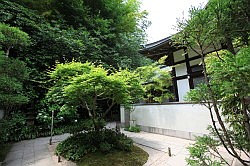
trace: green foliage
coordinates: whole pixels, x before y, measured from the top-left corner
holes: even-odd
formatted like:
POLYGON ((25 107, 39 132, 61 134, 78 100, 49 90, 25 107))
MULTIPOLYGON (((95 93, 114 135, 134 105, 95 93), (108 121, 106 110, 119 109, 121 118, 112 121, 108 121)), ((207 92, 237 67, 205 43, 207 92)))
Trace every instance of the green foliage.
POLYGON ((195 89, 191 89, 187 94, 185 97, 186 102, 187 101, 200 103, 204 102, 209 101, 210 98, 209 97, 207 93, 208 92, 207 87, 207 85, 205 84, 199 84, 195 89), (204 93, 201 93, 202 92, 204 93))
POLYGON ((173 36, 173 38, 174 42, 181 47, 186 46, 187 46, 189 50, 190 48, 194 51, 198 51, 199 52, 204 51, 206 47, 211 45, 213 43, 217 44, 218 42, 214 35, 214 25, 212 17, 210 13, 200 7, 192 7, 189 11, 190 18, 189 19, 179 20, 177 23, 177 30, 180 32, 173 36), (197 47, 199 48, 194 48, 197 47))
POLYGON ((74 161, 79 160, 85 155, 89 153, 96 152, 100 152, 107 153, 113 150, 130 151, 133 145, 133 141, 122 133, 113 131, 112 130, 102 129, 104 130, 96 131, 91 131, 84 133, 80 133, 72 136, 57 145, 56 150, 56 154, 64 157, 67 159, 72 160, 74 161))
MULTIPOLYGON (((100 119, 105 117, 115 104, 122 104, 126 107, 135 102, 138 102, 146 94, 150 91, 156 91, 161 92, 153 99, 161 102, 165 98, 171 96, 167 88, 171 85, 171 77, 168 72, 160 70, 159 66, 156 64, 150 66, 142 67, 132 73, 128 70, 123 70, 115 71, 107 70, 101 65, 97 66, 88 62, 84 63, 76 62, 70 62, 72 63, 58 64, 49 74, 50 78, 54 85, 49 90, 46 96, 46 100, 48 105, 49 110, 59 111, 66 115, 78 111, 86 111, 91 119, 92 118, 97 124, 100 119), (147 85, 141 85, 149 80, 153 80, 153 84, 147 85), (106 108, 102 106, 103 101, 107 103, 107 107, 106 108)), ((96 129, 98 129, 98 125, 94 123, 96 129)), ((154 94, 150 94, 151 98, 154 94)))
POLYGON ((6 114, 7 115, 16 108, 22 105, 22 104, 26 104, 29 100, 25 93, 23 91, 23 85, 24 81, 28 79, 28 70, 26 66, 22 61, 15 59, 7 57, 0 53, 0 107, 4 109, 6 114))
MULTIPOLYGON (((246 123, 246 119, 250 118, 248 114, 247 115, 243 112, 249 109, 249 104, 245 104, 245 98, 250 95, 250 86, 249 82, 250 74, 249 76, 250 70, 250 47, 245 47, 247 48, 243 48, 235 55, 227 51, 220 51, 218 59, 218 54, 214 53, 209 55, 206 62, 207 66, 207 70, 210 78, 210 85, 216 100, 220 100, 220 106, 224 120, 230 127, 227 131, 230 135, 230 139, 234 142, 234 146, 239 149, 242 149, 248 152, 250 151, 249 136, 248 137, 249 130, 246 123)), ((202 102, 207 102, 212 98, 210 97, 207 89, 207 85, 200 85, 199 87, 193 90, 188 93, 187 98, 189 101, 202 102)), ((219 129, 219 134, 224 138, 224 133, 219 129)), ((213 133, 214 137, 218 137, 213 129, 213 133)))
POLYGON ((102 166, 110 166, 110 162, 113 165, 132 166, 141 166, 145 164, 147 162, 148 158, 148 154, 140 148, 136 146, 133 146, 131 152, 117 151, 113 151, 109 153, 105 154, 101 153, 91 153, 86 155, 78 162, 77 163, 78 166, 100 166, 100 162, 102 166))
POLYGON ((44 16, 48 17, 50 16, 52 11, 51 10, 51 6, 52 0, 42 0, 38 1, 32 0, 10 0, 8 1, 14 2, 29 8, 32 9, 33 9, 39 12, 39 14, 43 15, 44 16))
POLYGON ((14 113, 7 119, 1 120, 0 123, 0 133, 1 137, 0 138, 0 142, 15 141, 19 141, 23 139, 24 135, 23 128, 27 127, 26 126, 26 121, 24 116, 20 113, 14 113))
POLYGON ((160 68, 161 65, 164 64, 165 60, 166 57, 163 57, 163 58, 159 60, 160 61, 153 64, 141 67, 138 67, 135 72, 137 73, 141 83, 142 84, 146 95, 145 96, 145 100, 148 102, 153 102, 155 101, 161 103, 170 98, 173 97, 169 90, 170 85, 171 87, 172 82, 172 78, 170 72, 170 70, 165 70, 160 68))
MULTIPOLYGON (((19 112, 17 113, 13 113, 5 119, 0 120, 0 143, 4 143, 8 142, 19 141, 28 139, 32 139, 40 137, 49 136, 51 135, 50 124, 52 122, 46 124, 45 122, 41 123, 41 122, 35 126, 31 125, 27 125, 27 122, 25 116, 19 112)), ((89 120, 86 120, 82 121, 82 120, 70 122, 63 119, 60 119, 62 120, 54 124, 53 135, 56 135, 66 133, 75 134, 83 132, 81 131, 86 131, 93 130, 93 122, 89 120)), ((47 117, 45 117, 49 119, 51 118, 47 117)))
POLYGON ((218 44, 222 43, 227 46, 225 48, 234 54, 237 52, 235 52, 233 44, 235 44, 235 47, 245 45, 249 46, 249 33, 250 23, 248 19, 249 15, 249 4, 247 0, 237 0, 233 1, 227 0, 209 0, 208 4, 207 4, 205 10, 200 7, 192 7, 189 12, 190 18, 185 20, 179 20, 177 25, 177 29, 180 33, 176 34, 174 37, 174 41, 179 44, 193 48, 190 48, 199 52, 203 51, 209 46, 217 48, 218 44), (195 48, 196 45, 199 48, 195 48))
MULTIPOLYGON (((89 119, 81 120, 68 121, 63 119, 59 123, 55 124, 54 125, 54 131, 53 133, 54 135, 57 134, 65 133, 76 134, 80 133, 84 131, 89 131, 93 130, 93 121, 89 119)), ((101 124, 99 125, 105 126, 106 124, 107 123, 103 120, 101 120, 100 122, 101 124)))
POLYGON ((247 126, 248 125, 243 122, 250 118, 249 114, 245 114, 245 111, 249 110, 249 104, 245 104, 245 98, 250 96, 250 55, 250 47, 245 47, 247 48, 243 48, 235 55, 229 52, 221 52, 220 57, 221 55, 222 60, 219 59, 212 55, 207 61, 208 71, 211 76, 211 84, 217 88, 213 91, 218 97, 221 101, 222 114, 226 121, 230 126, 232 130, 230 132, 233 137, 233 141, 235 142, 235 146, 240 149, 244 149, 249 152, 250 151, 249 136, 250 132, 247 126))
POLYGON ((28 77, 28 70, 24 62, 21 61, 17 59, 12 58, 8 58, 3 55, 1 51, 0 54, 0 61, 1 59, 0 64, 1 64, 0 73, 7 76, 14 78, 15 78, 20 81, 23 81, 27 79, 28 77))
POLYGON ((244 101, 249 95, 249 48, 239 48, 242 50, 237 53, 234 48, 233 41, 237 40, 236 47, 244 45, 249 46, 249 21, 246 19, 249 12, 249 3, 243 0, 230 1, 228 0, 210 0, 205 9, 197 8, 192 8, 190 11, 190 19, 179 22, 178 26, 180 31, 173 39, 182 46, 185 46, 201 56, 204 70, 205 81, 207 85, 201 85, 196 89, 191 91, 188 95, 189 100, 199 102, 209 108, 212 118, 212 111, 215 111, 221 130, 215 124, 214 126, 217 137, 223 142, 225 147, 229 147, 234 152, 230 154, 237 158, 245 166, 247 161, 242 160, 235 150, 238 149, 249 152, 250 133, 249 112, 249 105, 244 101), (211 57, 207 58, 207 63, 205 63, 205 52, 208 47, 213 47, 214 51, 221 47, 217 43, 223 43, 229 52, 214 53, 211 57), (230 127, 226 128, 222 120, 221 115, 223 117, 230 127), (235 10, 236 7, 240 10, 235 10), (219 111, 219 106, 222 111, 219 111))
POLYGON ((227 0, 209 0, 207 7, 206 12, 208 12, 212 15, 214 27, 214 32, 217 38, 220 38, 221 42, 225 43, 228 47, 228 41, 230 40, 237 41, 237 43, 235 42, 236 46, 243 45, 249 45, 249 35, 250 23, 248 19, 249 15, 249 11, 250 5, 248 1, 246 0, 237 0, 233 1, 227 0))
POLYGON ((250 55, 249 57, 250 51, 250 47, 245 47, 247 48, 243 48, 235 55, 232 54, 232 53, 224 51, 220 52, 220 55, 221 59, 217 58, 216 54, 212 54, 207 60, 207 68, 208 72, 211 76, 211 83, 215 86, 220 87, 219 92, 223 98, 227 96, 227 95, 234 94, 238 97, 242 99, 243 98, 250 95, 250 90, 249 92, 250 83, 249 85, 250 80, 249 76, 250 66, 250 55), (232 88, 229 87, 234 87, 232 88))
POLYGON ((137 72, 135 71, 130 71, 127 69, 123 69, 125 70, 120 69, 120 70, 115 72, 112 74, 112 78, 116 78, 122 80, 125 84, 125 89, 126 87, 127 91, 129 94, 127 97, 126 102, 123 101, 122 103, 125 107, 129 107, 130 104, 138 102, 141 98, 142 99, 145 92, 141 83, 139 79, 139 76, 137 72))
POLYGON ((141 130, 139 126, 131 126, 126 128, 123 130, 127 131, 139 133, 141 130))
POLYGON ((7 57, 9 54, 10 49, 22 46, 28 46, 30 43, 30 39, 27 33, 24 32, 19 29, 20 28, 15 27, 11 27, 5 24, 1 23, 0 24, 0 47, 2 47, 6 52, 7 57))
POLYGON ((87 0, 76 0, 72 1, 66 0, 55 0, 52 3, 52 7, 58 12, 54 15, 62 15, 63 19, 67 21, 67 24, 72 25, 76 27, 84 26, 90 28, 95 33, 99 31, 102 33, 112 31, 116 33, 116 34, 121 33, 135 32, 136 31, 138 21, 145 15, 145 12, 139 12, 139 2, 136 0, 123 1, 119 0, 98 0, 94 2, 87 0), (103 27, 100 30, 99 27, 103 27), (117 28, 110 28, 115 27, 117 28))
MULTIPOLYGON (((90 1, 81 1, 77 0, 72 2, 67 0, 61 1, 56 0, 43 3, 42 1, 39 6, 45 6, 51 15, 48 21, 42 16, 37 15, 34 11, 11 2, 5 0, 1 2, 1 13, 4 13, 4 17, 0 18, 0 22, 8 23, 13 26, 21 27, 23 31, 29 34, 34 44, 27 50, 23 50, 24 56, 28 51, 29 56, 28 60, 38 65, 32 66, 40 71, 45 71, 44 67, 52 66, 56 60, 61 62, 70 61, 73 59, 79 59, 83 62, 87 61, 102 61, 107 66, 111 65, 116 68, 123 67, 135 68, 149 62, 146 58, 142 57, 138 52, 140 45, 144 40, 144 32, 140 30, 137 26, 140 20, 144 18, 145 12, 141 13, 138 11, 139 3, 134 0, 128 1, 124 3, 121 1, 99 1, 94 3, 90 1), (122 20, 127 20, 124 30, 124 24, 122 20), (18 17, 14 17, 16 13, 20 13, 18 17)), ((18 3, 39 10, 34 6, 39 2, 29 1, 30 5, 23 1, 18 1, 18 3)))
MULTIPOLYGON (((42 121, 46 121, 46 118, 43 118, 44 116, 49 117, 51 116, 51 112, 54 111, 55 115, 55 123, 56 123, 61 120, 61 118, 65 119, 69 119, 73 120, 78 118, 78 116, 76 113, 76 109, 73 107, 69 106, 65 104, 67 102, 63 94, 63 91, 64 87, 70 84, 71 79, 79 75, 81 75, 87 72, 91 69, 90 63, 83 64, 79 62, 74 62, 70 63, 62 64, 57 64, 56 68, 53 72, 49 72, 49 76, 51 77, 51 84, 55 86, 50 88, 46 96, 41 102, 40 108, 39 112, 41 116, 41 118, 37 117, 42 121)), ((50 122, 50 119, 47 118, 47 121, 50 122)))
MULTIPOLYGON (((132 73, 126 70, 122 70, 113 72, 106 70, 101 66, 96 66, 88 62, 84 63, 72 62, 73 63, 58 64, 55 69, 49 73, 50 78, 54 81, 54 86, 50 88, 50 89, 47 95, 48 100, 52 105, 52 107, 56 105, 56 109, 59 110, 68 112, 80 109, 80 110, 87 111, 89 116, 93 119, 93 123, 96 119, 104 118, 111 109, 115 104, 122 104, 127 105, 142 97, 143 93, 143 89, 139 82, 138 78, 132 73), (102 102, 105 101, 108 103, 108 108, 102 108, 102 102)), ((96 129, 99 127, 94 123, 96 129)))
POLYGON ((34 1, 30 0, 20 0, 16 1, 2 0, 0 3, 0 11, 1 13, 0 22, 20 29, 29 35, 32 44, 27 47, 19 47, 11 50, 9 56, 12 57, 18 57, 25 62, 30 69, 30 78, 25 85, 25 89, 29 95, 30 101, 29 105, 36 105, 45 95, 48 89, 51 85, 47 83, 48 78, 44 72, 54 66, 56 62, 65 63, 74 60, 84 62, 88 61, 102 63, 105 67, 126 68, 132 69, 151 62, 137 52, 144 39, 144 32, 140 30, 138 25, 141 19, 145 18, 145 12, 139 13, 139 3, 134 0, 124 2, 120 1, 96 1, 94 2, 86 0, 83 1, 79 0, 71 1, 65 0, 61 1, 51 0, 34 1))
POLYGON ((216 157, 218 154, 219 153, 216 148, 219 144, 219 142, 208 136, 204 136, 202 137, 198 137, 196 138, 196 142, 192 145, 188 147, 188 148, 190 155, 188 158, 186 158, 187 163, 192 166, 201 166, 199 165, 206 166, 220 166, 224 165, 224 161, 223 161, 219 158, 216 157))

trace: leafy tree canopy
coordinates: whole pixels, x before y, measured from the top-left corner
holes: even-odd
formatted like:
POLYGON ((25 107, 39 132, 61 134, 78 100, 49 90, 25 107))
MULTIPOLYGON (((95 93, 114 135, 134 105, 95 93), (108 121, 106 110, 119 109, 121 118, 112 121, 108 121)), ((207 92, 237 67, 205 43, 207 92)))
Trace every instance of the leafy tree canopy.
POLYGON ((249 10, 250 6, 249 2, 245 0, 237 0, 233 1, 227 0, 210 0, 204 9, 200 7, 192 7, 189 12, 191 18, 178 21, 177 30, 181 32, 175 35, 174 39, 178 44, 182 43, 183 45, 191 47, 198 46, 198 53, 200 50, 204 51, 207 47, 211 46, 215 46, 219 44, 222 44, 226 46, 225 48, 234 54, 236 53, 234 48, 240 46, 249 45, 250 20, 249 19, 250 14, 249 10))
POLYGON ((123 104, 128 105, 142 97, 143 89, 141 84, 139 83, 137 75, 134 74, 125 70, 113 72, 106 70, 101 66, 96 66, 88 62, 85 63, 74 62, 66 64, 58 64, 54 71, 50 71, 50 77, 54 82, 55 86, 51 87, 47 95, 48 100, 52 105, 56 105, 61 111, 65 111, 81 109, 87 111, 89 116, 93 121, 95 125, 95 129, 99 129, 98 123, 95 121, 100 118, 104 118, 111 109, 115 104, 123 104), (108 107, 103 109, 102 105, 103 100, 107 103, 108 107))
POLYGON ((132 72, 127 69, 121 69, 117 70, 113 69, 108 70, 100 65, 95 65, 89 62, 84 63, 76 62, 70 62, 72 63, 61 64, 57 64, 55 68, 49 72, 50 81, 53 86, 49 90, 45 99, 47 111, 56 111, 56 116, 58 115, 67 117, 78 110, 87 112, 89 117, 95 122, 96 128, 99 128, 97 120, 106 116, 113 107, 114 105, 121 104, 128 108, 130 107, 132 103, 135 103, 142 99, 148 100, 152 98, 156 101, 161 102, 165 99, 171 96, 168 90, 171 80, 170 72, 163 71, 155 64, 138 69, 132 72), (144 85, 148 80, 153 81, 148 85, 144 85), (157 90, 157 94, 151 93, 157 90))
MULTIPOLYGON (((206 61, 207 66, 207 70, 211 79, 210 84, 212 88, 211 88, 215 98, 221 102, 219 104, 226 123, 230 125, 227 132, 230 133, 230 138, 234 142, 234 146, 239 149, 249 152, 250 150, 249 140, 250 140, 250 128, 249 123, 250 116, 245 112, 249 112, 249 104, 246 103, 246 99, 250 94, 250 82, 249 78, 250 68, 250 47, 245 47, 247 48, 243 48, 235 55, 230 52, 226 51, 220 51, 219 54, 221 59, 219 59, 216 53, 210 54, 206 61)), ((210 93, 208 93, 208 87, 205 85, 200 85, 199 87, 189 92, 187 98, 188 100, 202 103, 210 101, 211 97, 210 93)), ((220 135, 225 141, 226 139, 225 133, 220 131, 220 135)), ((214 130, 211 131, 218 137, 214 130)))
POLYGON ((31 68, 30 79, 25 86, 32 92, 31 96, 33 105, 43 98, 49 87, 44 83, 48 78, 44 71, 48 70, 55 65, 55 62, 65 63, 74 60, 84 62, 88 61, 102 64, 107 68, 114 67, 118 69, 119 67, 133 69, 151 63, 149 60, 138 53, 140 45, 144 40, 145 35, 139 24, 145 17, 145 12, 139 12, 139 4, 137 0, 123 1, 97 1, 77 0, 71 1, 65 0, 61 1, 53 0, 43 0, 39 1, 29 0, 4 0, 0 2, 0 22, 18 28, 26 33, 30 36, 30 40, 32 44, 27 47, 19 47, 15 49, 10 49, 9 57, 18 57, 26 63, 29 68, 31 68))
POLYGON ((30 39, 27 33, 26 33, 22 31, 18 28, 14 27, 11 27, 5 24, 1 23, 0 24, 0 47, 2 46, 3 48, 6 52, 6 56, 10 55, 9 54, 10 49, 15 47, 22 46, 28 46, 30 43, 30 39))
POLYGON ((165 101, 173 97, 173 94, 171 93, 169 88, 172 84, 172 78, 170 74, 170 69, 161 69, 160 66, 164 67, 165 60, 168 56, 163 56, 159 61, 147 66, 139 67, 134 71, 139 74, 138 75, 139 79, 140 77, 140 81, 143 86, 145 93, 145 100, 150 103, 155 102, 163 103, 165 101))

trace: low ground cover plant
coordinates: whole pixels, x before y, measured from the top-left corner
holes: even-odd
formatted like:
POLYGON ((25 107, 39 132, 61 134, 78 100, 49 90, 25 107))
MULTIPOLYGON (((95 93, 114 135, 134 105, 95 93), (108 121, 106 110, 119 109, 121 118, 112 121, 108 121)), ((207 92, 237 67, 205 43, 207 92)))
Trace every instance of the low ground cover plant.
POLYGON ((126 128, 123 130, 127 131, 139 133, 141 130, 139 126, 132 126, 128 127, 124 127, 126 128))
POLYGON ((140 166, 144 165, 147 161, 149 155, 139 147, 133 146, 131 152, 117 151, 113 151, 107 154, 99 153, 91 153, 86 155, 78 162, 77 163, 78 166, 101 166, 99 165, 106 166, 110 166, 111 164, 117 166, 140 166))

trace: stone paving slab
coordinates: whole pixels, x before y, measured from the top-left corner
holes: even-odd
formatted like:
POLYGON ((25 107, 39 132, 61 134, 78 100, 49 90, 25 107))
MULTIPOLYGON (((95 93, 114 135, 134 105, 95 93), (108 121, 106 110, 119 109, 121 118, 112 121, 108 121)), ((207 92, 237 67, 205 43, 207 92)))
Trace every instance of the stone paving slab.
POLYGON ((160 151, 144 146, 136 144, 136 146, 137 146, 141 148, 149 154, 149 156, 148 160, 146 164, 143 165, 145 166, 150 166, 155 165, 157 164, 166 162, 169 158, 168 154, 164 152, 160 151))
MULTIPOLYGON (((192 141, 163 135, 143 132, 135 133, 129 132, 122 130, 122 132, 133 139, 137 146, 138 146, 145 150, 149 155, 148 162, 143 166, 187 166, 185 159, 189 155, 186 147, 195 142, 192 141), (168 153, 170 147, 172 156, 170 157, 168 153)), ((54 153, 54 149, 59 142, 65 139, 71 135, 65 134, 63 135, 53 136, 53 141, 52 145, 49 145, 49 137, 39 138, 31 140, 26 140, 13 144, 13 145, 4 162, 4 166, 76 166, 76 164, 72 162, 67 161, 64 159, 59 163, 57 162, 58 158, 54 153)), ((225 155, 230 163, 236 163, 235 165, 239 165, 230 155, 226 156, 226 151, 224 155, 225 155)))
MULTIPOLYGON (((125 131, 121 131, 125 134, 133 139, 135 143, 139 143, 141 146, 145 146, 149 148, 144 150, 150 154, 150 149, 156 150, 160 151, 159 153, 155 152, 150 156, 148 162, 143 166, 149 166, 147 165, 154 166, 187 166, 187 162, 185 160, 189 155, 189 153, 187 149, 187 147, 194 143, 194 141, 163 135, 155 134, 146 132, 134 133, 125 131), (162 154, 164 153, 168 155, 168 147, 169 149, 170 147, 172 156, 170 157, 165 157, 167 156, 162 154)), ((237 160, 227 153, 225 149, 222 147, 218 149, 220 153, 229 164, 233 166, 242 166, 242 164, 240 164, 238 160, 237 160)), ((247 158, 246 154, 244 159, 249 160, 249 158, 247 158)), ((244 154, 242 154, 242 157, 244 157, 244 154)))
MULTIPOLYGON (((49 137, 42 137, 44 138, 39 138, 31 140, 27 140, 21 141, 12 145, 12 147, 5 160, 3 165, 6 166, 58 166, 57 162, 51 157, 55 154, 51 154, 49 148, 49 137)), ((63 134, 65 135, 54 136, 53 139, 53 143, 56 143, 65 139, 70 135, 68 134, 63 134)))
POLYGON ((194 143, 194 141, 183 139, 156 134, 150 133, 145 132, 135 133, 124 131, 122 131, 123 133, 132 138, 135 142, 135 143, 139 143, 142 147, 145 146, 149 149, 145 149, 145 151, 149 153, 149 154, 152 153, 149 158, 147 162, 144 166, 186 166, 187 164, 185 160, 186 156, 187 157, 188 153, 186 149, 190 144, 194 143), (171 150, 171 157, 169 157, 168 151, 169 147, 171 150))

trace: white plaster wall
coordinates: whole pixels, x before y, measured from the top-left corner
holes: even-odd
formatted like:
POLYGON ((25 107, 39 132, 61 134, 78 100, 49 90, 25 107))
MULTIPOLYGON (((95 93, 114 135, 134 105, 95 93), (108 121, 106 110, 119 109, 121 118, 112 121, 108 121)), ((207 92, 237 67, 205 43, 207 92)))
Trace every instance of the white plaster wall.
POLYGON ((177 84, 178 90, 179 101, 182 102, 184 101, 184 98, 188 91, 189 92, 190 90, 189 83, 188 79, 183 79, 181 80, 177 80, 177 84))
MULTIPOLYGON (((189 58, 194 57, 198 55, 196 52, 189 48, 188 47, 187 53, 188 51, 188 56, 189 58)), ((198 52, 200 52, 198 48, 196 47, 193 48, 198 52)))
POLYGON ((165 105, 143 105, 135 106, 135 110, 131 113, 130 117, 132 120, 136 120, 136 124, 143 126, 155 127, 157 128, 173 130, 185 132, 189 132, 201 134, 206 134, 209 132, 205 129, 210 125, 211 125, 210 115, 208 110, 206 107, 196 104, 167 104, 165 105))
MULTIPOLYGON (((199 55, 195 52, 201 53, 200 49, 196 46, 197 47, 193 47, 196 51, 197 52, 194 51, 190 48, 188 48, 188 54, 189 58, 199 55)), ((211 52, 215 50, 217 50, 221 49, 221 44, 220 46, 219 44, 215 46, 215 49, 214 46, 207 47, 204 51, 205 54, 211 52)))
POLYGON ((183 49, 176 51, 173 53, 174 61, 174 62, 178 62, 182 60, 185 60, 184 51, 183 49))
POLYGON ((200 58, 195 60, 190 61, 190 66, 192 66, 196 65, 201 64, 201 59, 200 58))
POLYGON ((216 47, 213 46, 207 47, 204 51, 205 54, 211 52, 215 50, 221 49, 221 46, 219 45, 214 46, 216 47))
POLYGON ((186 75, 187 73, 186 63, 180 63, 182 64, 178 64, 175 66, 176 74, 177 77, 180 76, 186 75))
POLYGON ((120 109, 120 117, 121 123, 125 123, 125 111, 123 106, 121 106, 120 109))

